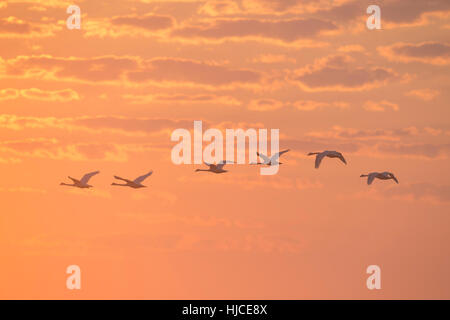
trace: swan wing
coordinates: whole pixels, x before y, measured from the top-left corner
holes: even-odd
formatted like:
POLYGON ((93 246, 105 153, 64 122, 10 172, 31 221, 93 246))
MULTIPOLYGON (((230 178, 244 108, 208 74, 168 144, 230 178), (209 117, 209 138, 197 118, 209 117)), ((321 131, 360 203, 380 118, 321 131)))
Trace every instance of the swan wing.
POLYGON ((114 178, 120 180, 127 182, 133 182, 131 180, 119 177, 119 176, 114 175, 114 178))
POLYGON ((90 178, 95 175, 101 172, 99 171, 93 171, 95 172, 88 173, 84 175, 80 181, 83 184, 87 184, 90 178))
POLYGON ((394 175, 395 174, 390 173, 391 178, 398 184, 399 183, 398 180, 394 175))
POLYGON ((338 153, 338 157, 344 164, 348 164, 347 163, 345 159, 342 154, 338 152, 337 155, 338 153))
POLYGON ((319 168, 323 158, 324 158, 326 154, 324 153, 319 153, 321 154, 317 154, 315 161, 315 168, 317 169, 319 168))
POLYGON ((220 162, 216 165, 217 169, 221 170, 222 168, 223 170, 224 165, 225 165, 229 163, 235 163, 232 161, 222 161, 220 162))
POLYGON ((284 150, 273 155, 272 156, 270 160, 273 163, 277 162, 280 156, 285 153, 291 150, 289 149, 285 150, 284 150))
POLYGON ((72 180, 75 184, 81 182, 77 179, 73 178, 69 176, 68 178, 72 180))
POLYGON ((152 175, 153 171, 148 172, 147 174, 140 176, 134 180, 134 182, 139 184, 140 183, 144 181, 145 179, 151 175, 152 175))
POLYGON ((367 184, 370 185, 371 185, 377 174, 378 173, 371 173, 368 175, 367 184))
POLYGON ((255 153, 261 158, 263 159, 265 164, 269 163, 271 160, 270 158, 263 154, 260 154, 259 152, 255 153))
POLYGON ((289 152, 290 150, 291 149, 288 149, 281 151, 276 154, 278 157, 285 153, 289 152))

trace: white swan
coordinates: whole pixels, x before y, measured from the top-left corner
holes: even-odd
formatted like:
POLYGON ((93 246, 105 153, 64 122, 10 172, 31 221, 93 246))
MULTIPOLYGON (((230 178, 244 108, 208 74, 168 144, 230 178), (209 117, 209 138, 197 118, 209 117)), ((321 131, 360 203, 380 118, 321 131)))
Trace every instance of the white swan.
POLYGON ((224 165, 232 162, 223 161, 217 164, 209 164, 205 162, 206 165, 209 166, 209 169, 196 169, 195 172, 199 172, 200 171, 216 173, 216 174, 228 172, 228 170, 225 170, 223 169, 224 165))
POLYGON ((373 173, 359 175, 361 176, 359 177, 368 177, 367 182, 368 185, 371 185, 374 179, 377 178, 383 180, 387 180, 391 179, 395 181, 397 184, 399 183, 397 178, 392 173, 388 172, 384 172, 380 173, 376 172, 371 172, 373 173))
POLYGON ((316 155, 315 164, 315 168, 318 169, 320 165, 323 158, 325 157, 334 158, 339 158, 344 164, 348 164, 347 163, 345 159, 341 153, 336 151, 325 151, 321 152, 312 152, 308 153, 308 156, 315 155, 316 155))
POLYGON ((271 156, 270 158, 267 156, 258 152, 255 153, 259 156, 259 157, 263 159, 263 162, 258 162, 255 164, 267 165, 269 166, 283 164, 280 162, 278 162, 279 158, 282 154, 286 153, 291 150, 289 149, 288 149, 277 153, 271 156))
POLYGON ((60 185, 77 187, 80 188, 89 188, 94 186, 88 184, 88 182, 92 176, 96 175, 96 174, 100 173, 100 171, 96 171, 94 172, 88 173, 83 176, 80 181, 69 176, 68 178, 70 178, 73 182, 73 184, 61 183, 60 184, 60 185))
POLYGON ((143 188, 148 186, 142 185, 142 182, 154 172, 151 171, 147 173, 147 174, 140 176, 134 180, 129 180, 118 176, 114 176, 115 179, 121 180, 127 182, 124 184, 118 184, 113 182, 111 185, 118 186, 125 186, 133 188, 143 188))

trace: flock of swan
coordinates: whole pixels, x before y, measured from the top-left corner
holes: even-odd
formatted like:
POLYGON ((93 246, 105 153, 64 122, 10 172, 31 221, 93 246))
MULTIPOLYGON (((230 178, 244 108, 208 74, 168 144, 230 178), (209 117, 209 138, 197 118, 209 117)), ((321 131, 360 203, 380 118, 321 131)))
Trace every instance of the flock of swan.
MULTIPOLYGON (((114 182, 110 185, 129 187, 137 189, 147 187, 141 183, 154 172, 151 171, 141 176, 140 176, 133 180, 122 178, 118 176, 113 177, 126 183, 120 184, 114 182)), ((308 156, 315 155, 315 167, 317 170, 320 166, 322 161, 325 157, 332 158, 337 158, 345 164, 347 164, 346 160, 340 152, 334 151, 324 151, 322 152, 314 152, 308 153, 308 156)), ((250 164, 257 165, 265 165, 270 166, 283 164, 279 160, 280 156, 291 150, 289 149, 278 152, 270 157, 257 152, 257 155, 264 161, 250 164)), ((79 180, 68 176, 74 183, 69 184, 62 182, 61 185, 82 188, 90 188, 94 186, 88 184, 89 180, 94 176, 100 173, 100 171, 95 171, 86 174, 79 180)), ((371 185, 375 178, 382 180, 387 180, 392 179, 398 184, 398 179, 390 172, 370 172, 372 173, 359 175, 362 177, 367 177, 367 184, 371 185)), ((224 170, 224 166, 228 163, 233 163, 231 162, 223 161, 216 164, 212 164, 204 163, 210 168, 206 169, 196 169, 195 172, 199 172, 201 171, 214 173, 218 174, 228 172, 228 170, 224 170)))

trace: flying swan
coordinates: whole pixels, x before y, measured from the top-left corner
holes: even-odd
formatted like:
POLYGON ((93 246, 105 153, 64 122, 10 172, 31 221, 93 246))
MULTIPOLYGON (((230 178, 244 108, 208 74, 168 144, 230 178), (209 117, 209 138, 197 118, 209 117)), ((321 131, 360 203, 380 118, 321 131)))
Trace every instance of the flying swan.
POLYGON ((367 182, 368 185, 371 185, 374 179, 377 178, 383 180, 387 180, 391 179, 395 181, 397 184, 399 183, 396 177, 392 173, 388 172, 384 172, 380 173, 376 172, 371 172, 373 173, 359 175, 361 176, 359 177, 368 177, 367 182))
POLYGON ((280 162, 278 162, 279 158, 282 154, 286 153, 291 150, 289 149, 288 149, 277 153, 271 156, 270 158, 267 156, 258 152, 255 153, 259 156, 259 157, 263 159, 263 162, 258 162, 255 164, 262 165, 267 165, 269 166, 283 164, 280 162))
POLYGON ((118 184, 113 182, 111 185, 116 186, 124 186, 133 188, 137 189, 138 188, 143 188, 148 186, 142 185, 142 183, 145 179, 151 175, 152 175, 153 171, 151 171, 146 174, 138 177, 134 180, 131 180, 119 177, 120 176, 114 176, 114 178, 126 182, 125 184, 118 184))
POLYGON ((63 182, 59 185, 78 187, 79 188, 90 188, 94 186, 88 184, 88 182, 92 176, 96 175, 101 172, 99 171, 93 171, 95 172, 88 173, 84 175, 81 179, 82 180, 78 180, 69 176, 68 178, 72 180, 73 182, 73 184, 68 184, 63 182))
POLYGON ((341 153, 336 151, 325 151, 321 152, 312 152, 308 153, 308 156, 315 155, 316 155, 315 164, 315 168, 318 169, 320 165, 323 158, 325 157, 334 158, 339 158, 344 164, 348 164, 347 163, 345 159, 341 153))
POLYGON ((216 173, 216 174, 228 172, 228 170, 225 170, 223 169, 224 165, 232 162, 223 161, 217 164, 209 164, 205 162, 206 165, 209 166, 209 169, 196 169, 195 172, 199 172, 200 171, 216 173))

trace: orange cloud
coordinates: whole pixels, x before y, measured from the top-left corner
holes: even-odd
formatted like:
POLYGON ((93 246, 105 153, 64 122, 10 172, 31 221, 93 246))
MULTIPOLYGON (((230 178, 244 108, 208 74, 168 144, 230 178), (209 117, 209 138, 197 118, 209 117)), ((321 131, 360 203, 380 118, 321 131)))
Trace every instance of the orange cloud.
POLYGON ((222 19, 208 20, 204 22, 190 25, 185 25, 172 31, 171 35, 176 38, 197 41, 222 42, 227 40, 240 41, 252 40, 266 42, 271 42, 275 44, 315 46, 319 44, 311 42, 311 39, 326 32, 333 32, 338 30, 337 26, 331 22, 314 18, 306 19, 272 20, 267 20, 243 18, 237 19, 222 19))
POLYGON ((240 12, 241 10, 239 6, 236 2, 227 0, 228 1, 208 1, 201 6, 198 11, 199 14, 214 16, 230 15, 235 14, 240 12))
POLYGON ((256 71, 245 69, 232 69, 222 65, 214 64, 193 60, 169 58, 156 58, 148 61, 143 69, 138 71, 133 71, 128 73, 128 79, 133 82, 140 83, 150 82, 157 83, 164 82, 171 83, 194 84, 216 88, 221 86, 240 85, 250 85, 259 83, 262 79, 262 75, 256 71))
POLYGON ((160 15, 150 13, 142 16, 136 15, 118 16, 108 19, 98 19, 88 20, 84 23, 83 28, 86 36, 108 37, 135 36, 155 36, 165 34, 160 32, 172 28, 175 24, 174 18, 170 16, 160 15))
POLYGON ((303 111, 312 111, 318 109, 330 107, 332 108, 345 109, 349 107, 348 103, 342 102, 335 102, 331 103, 321 102, 309 100, 304 100, 300 101, 293 102, 293 106, 297 109, 303 111))
POLYGON ((256 111, 270 111, 277 110, 283 107, 283 103, 279 101, 272 99, 260 99, 256 100, 252 100, 249 104, 248 107, 249 110, 256 111))
POLYGON ((435 97, 439 95, 439 91, 431 89, 419 89, 415 90, 412 90, 405 93, 405 95, 409 96, 413 96, 423 100, 426 101, 430 101, 434 99, 435 97))
POLYGON ((446 65, 450 64, 450 45, 446 43, 432 42, 423 42, 418 44, 406 43, 397 43, 390 46, 386 46, 377 48, 378 52, 389 60, 391 61, 407 63, 412 62, 418 62, 436 65, 446 65))
POLYGON ((53 36, 55 32, 61 30, 61 27, 55 24, 48 24, 27 22, 16 17, 11 16, 9 17, 0 19, 0 38, 21 38, 25 37, 30 38, 46 37, 53 36))
POLYGON ((334 55, 319 59, 316 59, 314 63, 303 68, 295 71, 291 79, 296 84, 306 91, 358 91, 367 90, 381 86, 399 77, 397 73, 390 69, 379 67, 360 67, 352 65, 353 60, 350 56, 342 55, 334 55))
POLYGON ((11 89, 4 89, 0 90, 0 101, 6 100, 15 99, 19 97, 19 93, 18 90, 10 88, 11 89))
POLYGON ((364 104, 363 108, 368 111, 377 112, 382 112, 386 111, 390 109, 394 111, 398 111, 400 109, 399 108, 398 104, 393 103, 386 100, 383 100, 378 102, 372 101, 368 101, 364 104))
POLYGON ((122 97, 132 103, 140 104, 144 104, 153 102, 168 103, 179 103, 183 104, 190 103, 209 103, 229 105, 240 105, 241 102, 230 96, 219 96, 212 94, 196 94, 192 95, 184 94, 174 94, 170 95, 166 94, 159 94, 139 95, 135 95, 127 94, 122 97))
POLYGON ((66 89, 53 91, 49 91, 43 90, 36 88, 23 89, 19 90, 10 88, 11 89, 5 89, 0 91, 0 101, 2 100, 15 99, 21 97, 28 99, 34 100, 49 101, 64 102, 76 100, 79 100, 80 98, 77 92, 71 89, 66 89))
POLYGON ((245 69, 233 69, 222 65, 193 60, 173 58, 156 58, 145 60, 135 57, 125 56, 121 57, 113 56, 108 56, 89 58, 64 58, 47 55, 33 56, 19 56, 14 59, 0 60, 0 70, 3 69, 5 76, 15 77, 86 82, 90 83, 125 84, 133 85, 150 83, 156 85, 189 85, 206 86, 213 89, 222 86, 228 87, 233 85, 248 86, 258 85, 263 79, 262 74, 256 71, 245 69))
POLYGON ((286 55, 282 54, 274 55, 276 54, 263 54, 259 56, 251 60, 253 61, 251 62, 258 63, 272 64, 277 63, 296 63, 296 59, 294 58, 290 58, 286 55))

